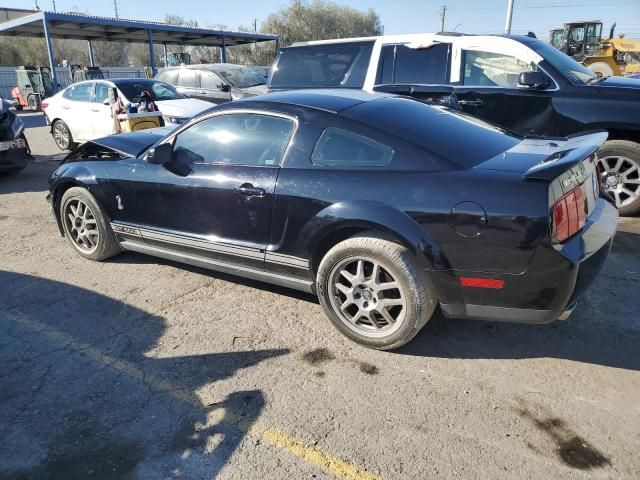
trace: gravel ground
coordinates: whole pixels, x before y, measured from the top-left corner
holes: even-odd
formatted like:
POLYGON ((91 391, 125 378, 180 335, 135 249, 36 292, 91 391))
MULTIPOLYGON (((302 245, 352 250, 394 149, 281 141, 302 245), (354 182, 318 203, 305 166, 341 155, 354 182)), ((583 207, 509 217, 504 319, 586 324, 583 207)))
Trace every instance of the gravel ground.
POLYGON ((336 478, 346 479, 553 478, 576 479, 640 478, 640 348, 640 219, 624 219, 605 270, 584 298, 570 320, 543 327, 444 319, 439 312, 411 344, 397 352, 376 352, 352 344, 333 329, 312 296, 135 254, 123 254, 102 264, 82 260, 59 235, 45 199, 46 180, 59 158, 39 115, 25 115, 30 127, 27 134, 37 160, 18 176, 0 178, 0 479, 131 479, 208 478, 233 479, 336 478))

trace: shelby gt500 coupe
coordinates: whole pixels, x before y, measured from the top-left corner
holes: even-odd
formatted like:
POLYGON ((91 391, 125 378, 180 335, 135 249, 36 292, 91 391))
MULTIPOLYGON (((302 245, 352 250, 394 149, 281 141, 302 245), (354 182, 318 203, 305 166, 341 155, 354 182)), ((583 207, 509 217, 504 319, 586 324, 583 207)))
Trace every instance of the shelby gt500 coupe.
POLYGON ((410 98, 345 90, 280 92, 214 107, 172 131, 145 131, 93 140, 73 151, 51 177, 49 197, 60 231, 82 257, 100 261, 126 249, 316 293, 330 320, 344 334, 367 347, 393 349, 410 341, 432 316, 438 304, 446 316, 543 324, 568 317, 580 295, 600 270, 608 254, 619 216, 612 200, 600 190, 594 152, 607 139, 604 131, 557 140, 523 139, 454 110, 430 106, 410 98))

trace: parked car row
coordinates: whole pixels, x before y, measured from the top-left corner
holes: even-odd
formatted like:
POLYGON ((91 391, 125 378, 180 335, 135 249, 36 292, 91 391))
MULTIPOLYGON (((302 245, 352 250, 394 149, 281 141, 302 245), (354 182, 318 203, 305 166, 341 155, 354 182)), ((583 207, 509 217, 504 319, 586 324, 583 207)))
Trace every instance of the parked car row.
MULTIPOLYGON (((431 318, 437 306, 448 317, 536 323, 567 319, 607 258, 616 229, 618 211, 635 212, 638 191, 637 120, 630 112, 636 105, 638 85, 632 80, 594 79, 592 73, 555 50, 528 37, 477 37, 442 35, 421 35, 304 43, 280 51, 269 78, 270 94, 245 98, 212 107, 170 129, 95 138, 72 151, 51 177, 49 199, 60 232, 83 258, 100 261, 125 249, 316 293, 330 321, 347 337, 371 348, 394 349, 409 342, 431 318)), ((229 98, 234 99, 230 78, 212 67, 182 67, 166 70, 167 79, 196 78, 200 89, 206 77, 229 87, 229 98)), ((135 100, 127 85, 114 82, 121 96, 135 100)), ((92 104, 102 104, 96 91, 100 82, 91 82, 92 104)), ((167 88, 167 84, 155 79, 148 82, 167 88)))

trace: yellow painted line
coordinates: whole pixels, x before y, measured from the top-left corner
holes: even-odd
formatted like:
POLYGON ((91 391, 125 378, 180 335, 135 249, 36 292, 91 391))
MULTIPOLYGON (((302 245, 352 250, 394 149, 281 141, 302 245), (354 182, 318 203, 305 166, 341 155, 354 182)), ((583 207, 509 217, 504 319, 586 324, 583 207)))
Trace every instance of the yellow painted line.
MULTIPOLYGON (((307 444, 303 441, 292 436, 285 432, 258 422, 252 423, 235 412, 221 409, 220 416, 231 420, 230 425, 248 434, 260 437, 264 441, 301 459, 339 479, 348 480, 379 480, 379 477, 367 471, 318 448, 307 444)), ((145 372, 134 363, 112 357, 92 345, 78 340, 70 335, 18 312, 11 312, 10 317, 20 325, 38 333, 79 353, 89 357, 130 377, 143 382, 156 392, 164 393, 182 402, 202 409, 202 403, 196 395, 158 376, 145 372)))

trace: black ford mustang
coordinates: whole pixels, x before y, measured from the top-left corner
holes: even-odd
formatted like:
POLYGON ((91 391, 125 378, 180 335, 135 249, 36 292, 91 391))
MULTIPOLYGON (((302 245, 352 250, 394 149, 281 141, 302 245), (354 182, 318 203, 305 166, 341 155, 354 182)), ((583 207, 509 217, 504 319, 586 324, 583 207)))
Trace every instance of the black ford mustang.
POLYGON ((70 154, 50 178, 50 200, 60 230, 82 257, 101 261, 123 250, 136 251, 316 293, 333 324, 351 339, 374 348, 393 349, 411 340, 439 306, 447 316, 544 324, 570 315, 577 298, 601 268, 609 251, 619 215, 611 200, 600 192, 594 152, 606 138, 606 133, 591 133, 562 140, 524 140, 445 107, 432 107, 407 98, 353 91, 315 91, 276 93, 213 108, 171 132, 142 132, 108 137, 85 144, 70 154))

